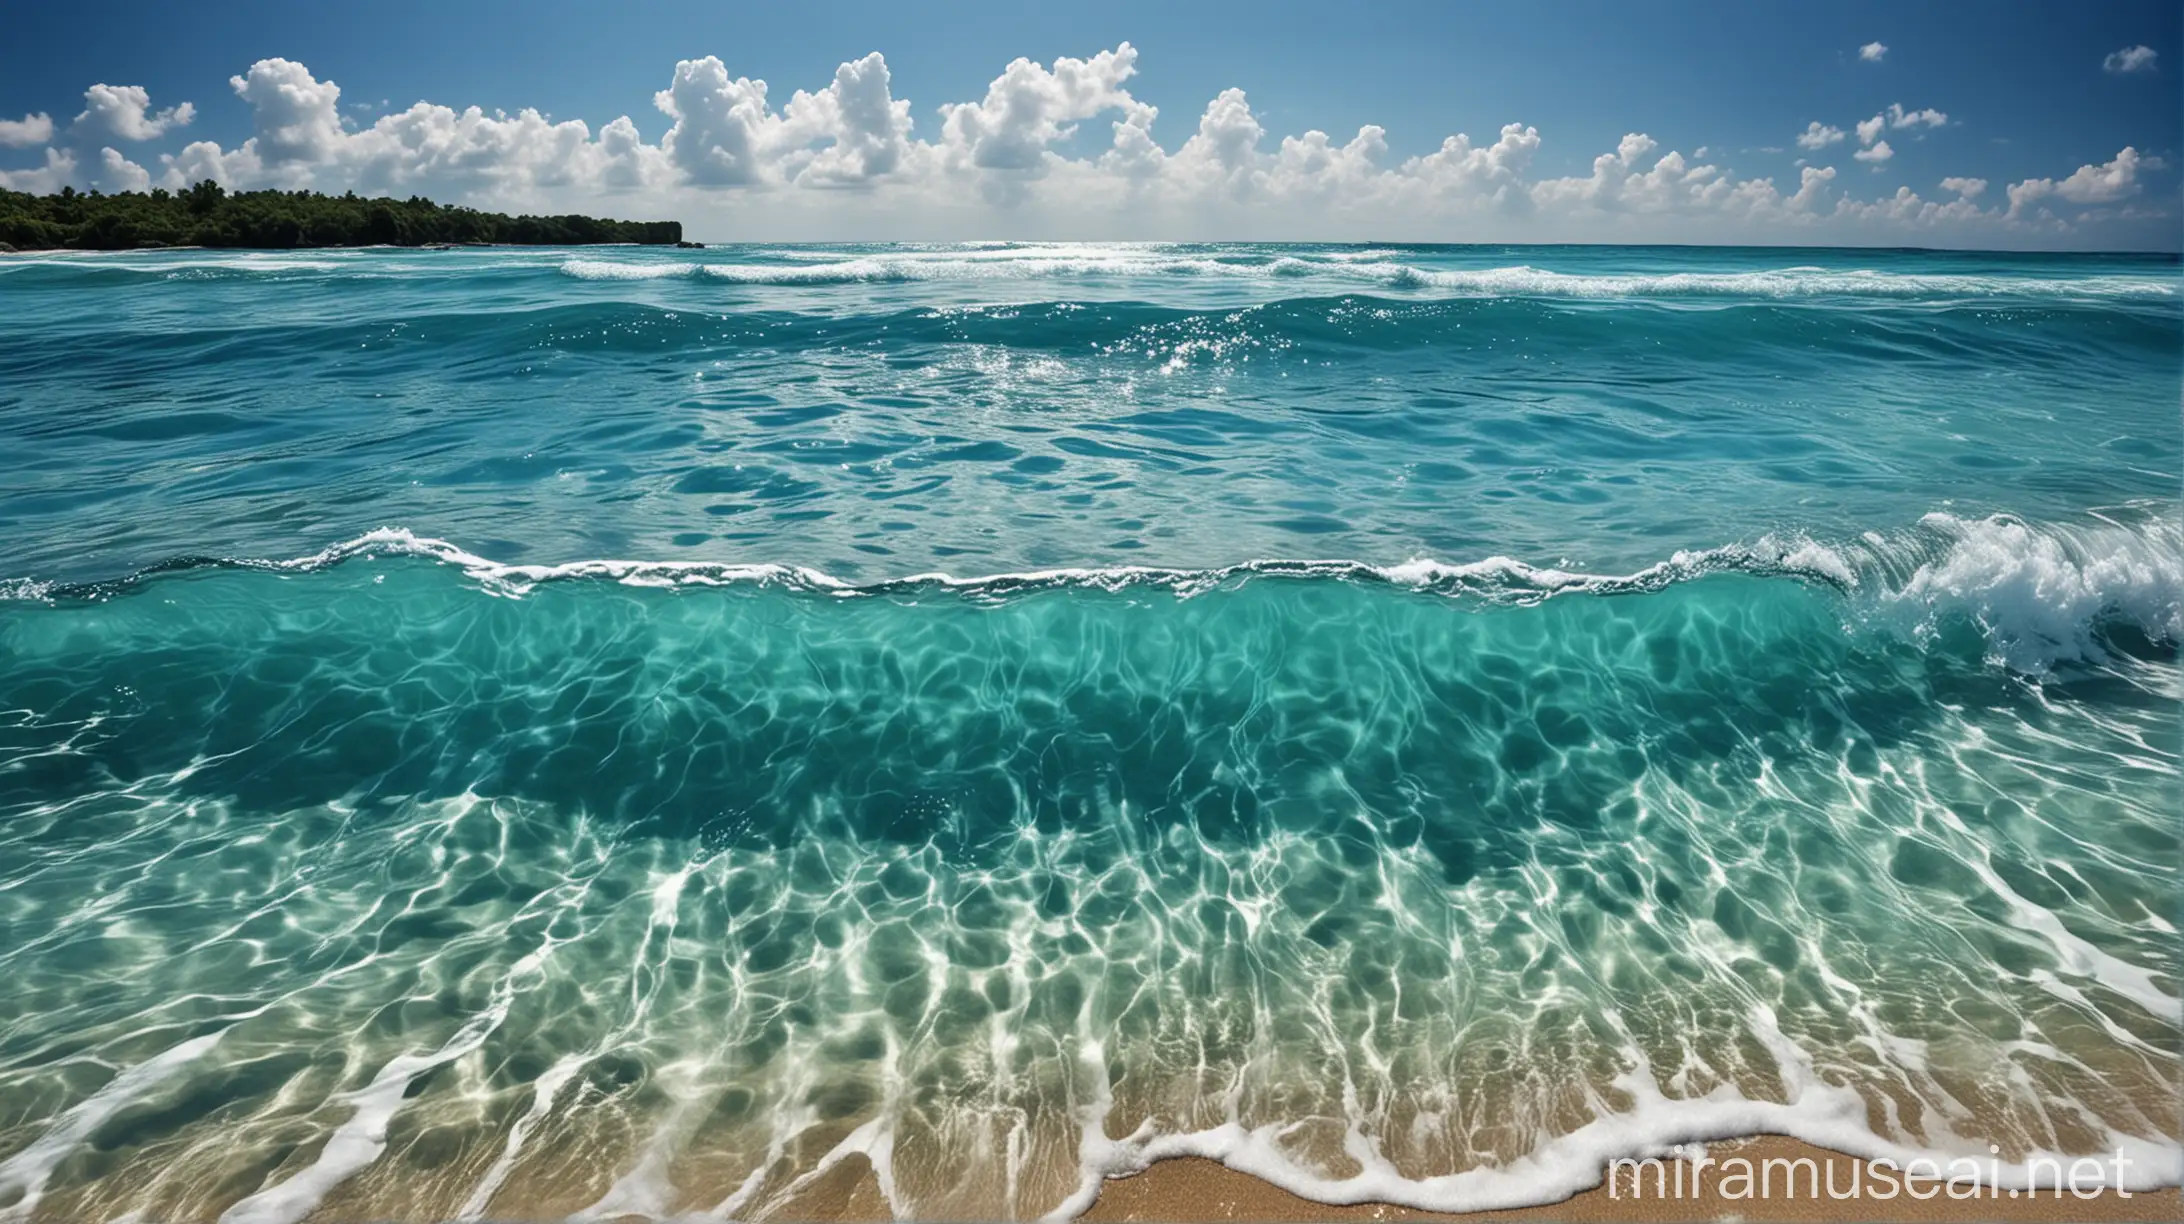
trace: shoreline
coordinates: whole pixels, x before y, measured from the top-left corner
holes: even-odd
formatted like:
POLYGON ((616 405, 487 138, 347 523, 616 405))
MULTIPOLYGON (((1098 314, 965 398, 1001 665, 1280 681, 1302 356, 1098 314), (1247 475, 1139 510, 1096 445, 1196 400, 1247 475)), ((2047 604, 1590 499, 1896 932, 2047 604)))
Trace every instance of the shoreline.
MULTIPOLYGON (((1945 1182, 1921 1182, 1918 1197, 1903 1193, 1828 1196, 1826 1182, 1810 1182, 1832 1163, 1839 1189, 1851 1182, 1851 1168, 1868 1164, 1861 1158, 1782 1135, 1767 1134, 1694 1146, 1718 1166, 1742 1159, 1755 1171, 1770 1162, 1791 1162, 1771 1166, 1768 1197, 1759 1197, 1756 1178, 1748 1195, 1721 1195, 1719 1184, 1708 1184, 1704 1194, 1676 1197, 1677 1165, 1691 1169, 1690 1159, 1664 1160, 1667 1194, 1655 1194, 1655 1174, 1649 1166, 1635 1195, 1620 1175, 1613 1190, 1604 1182, 1565 1198, 1527 1207, 1442 1212, 1376 1202, 1328 1205, 1207 1157, 1183 1155, 1159 1159, 1142 1170, 1105 1179, 1090 1206, 1070 1219, 1085 1224, 1202 1224, 1208 1220, 1260 1224, 1376 1224, 1447 1221, 1453 1224, 1541 1224, 1545 1222, 1673 1224, 1726 1220, 1799 1224, 1852 1220, 1881 1224, 1973 1224, 1980 1221, 2173 1221, 2184 1217, 2184 1193, 2176 1186, 2136 1191, 2101 1190, 2086 1198, 2048 1188, 2031 1194, 1980 1186, 1976 1194, 1951 1199, 1945 1182), (1797 1192, 1784 1193, 1784 1176, 1793 1180, 1797 1192), (1803 1171, 1800 1161, 1813 1161, 1814 1175, 1803 1171)), ((886 1224, 894 1219, 873 1167, 864 1153, 854 1153, 818 1170, 793 1194, 768 1206, 763 1216, 778 1221, 822 1221, 826 1224, 886 1224)))
MULTIPOLYGON (((1801 1166, 1791 1175, 1798 1193, 1783 1193, 1783 1165, 1772 1165, 1768 1198, 1759 1198, 1757 1181, 1746 1196, 1725 1196, 1712 1184, 1699 1196, 1674 1197, 1683 1180, 1672 1171, 1687 1158, 1666 1161, 1666 1196, 1658 1196, 1650 1166, 1637 1194, 1620 1178, 1535 1207, 1472 1211, 1426 1211, 1385 1202, 1321 1203, 1205 1156, 1167 1156, 1137 1172, 1104 1180, 1089 1208, 1071 1218, 1082 1224, 1196 1224, 1220 1219, 1255 1224, 1386 1224, 1390 1222, 1456 1222, 1460 1224, 1541 1224, 1547 1222, 1674 1224, 1718 1220, 1796 1224, 1852 1219, 1875 1224, 1972 1224, 1989 1220, 2121 1222, 2184 1218, 2184 1192, 2172 1186, 2133 1192, 2102 1189, 2088 1198, 2049 1188, 2033 1193, 1981 1186, 1976 1196, 1951 1197, 1945 1182, 1920 1182, 1917 1193, 1868 1193, 1830 1198, 1825 1182, 1812 1182, 1801 1166)), ((861 1153, 835 1163, 785 1201, 772 1203, 768 1218, 832 1224, 883 1224, 893 1219, 873 1167, 861 1153)), ((1704 1144, 1709 1161, 1733 1164, 1740 1157, 1756 1170, 1770 1161, 1811 1161, 1819 1170, 1835 1164, 1839 1190, 1849 1184, 1852 1165, 1866 1165, 1862 1159, 1779 1133, 1704 1144)), ((1860 1178, 1863 1192, 1877 1188, 1860 1178)))
POLYGON ((1635 1194, 1620 1176, 1612 1190, 1605 1182, 1561 1200, 1530 1207, 1462 1212, 1436 1212, 1382 1203, 1326 1205, 1206 1157, 1182 1156, 1158 1161, 1138 1173, 1106 1180, 1092 1205, 1075 1219, 1092 1224, 1163 1224, 1215 1220, 1251 1221, 1260 1224, 1312 1221, 1459 1221, 1496 1224, 1506 1221, 1645 1221, 1651 1224, 1731 1218, 1784 1222, 1837 1220, 1935 1222, 2003 1220, 2172 1221, 2184 1217, 2184 1194, 2175 1186, 2132 1192, 2101 1190, 2089 1198, 2051 1189, 2023 1192, 1979 1187, 1976 1195, 1952 1199, 1944 1182, 1914 1186, 1925 1199, 1901 1191, 1889 1196, 1851 1172, 1866 1160, 1782 1135, 1760 1135, 1702 1145, 1706 1158, 1717 1163, 1744 1159, 1754 1170, 1772 1161, 1812 1161, 1816 1169, 1834 1168, 1840 1189, 1855 1183, 1863 1193, 1831 1197, 1825 1184, 1808 1185, 1807 1173, 1773 1165, 1770 1172, 1791 1177, 1797 1193, 1784 1193, 1783 1183, 1769 1178, 1770 1195, 1761 1198, 1755 1181, 1743 1194, 1722 1195, 1720 1182, 1707 1183, 1703 1194, 1675 1196, 1687 1184, 1675 1166, 1692 1167, 1690 1159, 1663 1160, 1665 1197, 1656 1193, 1656 1173, 1649 1167, 1639 1177, 1642 1186, 1635 1194))
POLYGON ((157 243, 124 247, 14 247, 0 250, 0 257, 65 254, 86 255, 113 254, 121 255, 154 252, 236 252, 243 253, 372 250, 409 251, 577 249, 617 248, 687 250, 706 249, 707 243, 677 240, 673 242, 647 242, 625 241, 586 243, 446 242, 410 244, 394 243, 350 243, 280 246, 210 246, 203 244, 171 244, 157 243))

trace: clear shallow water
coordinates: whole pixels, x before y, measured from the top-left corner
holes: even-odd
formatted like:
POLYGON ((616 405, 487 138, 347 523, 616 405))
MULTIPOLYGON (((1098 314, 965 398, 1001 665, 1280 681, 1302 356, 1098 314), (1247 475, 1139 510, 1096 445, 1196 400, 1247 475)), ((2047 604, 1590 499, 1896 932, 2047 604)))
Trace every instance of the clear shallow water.
POLYGON ((0 427, 13 460, 0 527, 0 974, 0 1218, 258 1220, 786 1213, 839 1160, 869 1160, 899 1215, 1017 1217, 1080 1207, 1100 1176, 1174 1151, 1208 1152, 1317 1196, 1469 1207, 1559 1197, 1646 1145, 1775 1129, 1861 1153, 2127 1153, 2148 1180, 2179 1179, 2176 828, 2184 590, 2176 264, 2135 258, 1569 248, 990 247, 69 256, 0 262, 0 427))

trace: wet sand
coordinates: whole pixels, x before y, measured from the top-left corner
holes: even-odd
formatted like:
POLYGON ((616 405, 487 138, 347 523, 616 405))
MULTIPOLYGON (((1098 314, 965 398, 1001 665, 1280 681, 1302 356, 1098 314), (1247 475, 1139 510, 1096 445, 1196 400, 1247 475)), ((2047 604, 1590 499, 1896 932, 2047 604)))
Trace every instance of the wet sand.
MULTIPOLYGON (((1095 1204, 1078 1219, 1091 1224, 1194 1224, 1217 1221, 1276 1224, 1455 1221, 1464 1224, 1555 1221, 1672 1224, 1683 1221, 1806 1222, 1837 1221, 1916 1224, 1987 1221, 2173 1221, 2184 1219, 2184 1199, 2177 1188, 2127 1193, 2104 1191, 2086 1199, 2050 1190, 2016 1197, 1982 1188, 1977 1198, 1951 1200, 1941 1182, 1919 1186, 1933 1197, 1917 1201, 1904 1195, 1838 1200, 1808 1193, 1787 1197, 1776 1179, 1772 1197, 1725 1198, 1710 1173, 1705 1197, 1656 1198, 1652 1172, 1645 1173, 1644 1193, 1634 1196, 1625 1182, 1613 1193, 1604 1185, 1557 1203, 1524 1209, 1448 1214, 1382 1204, 1334 1206, 1318 1203, 1208 1159, 1189 1157, 1161 1161, 1140 1173, 1106 1181, 1095 1204)), ((869 1164, 859 1155, 841 1161, 792 1197, 763 1214, 768 1220, 877 1224, 892 1219, 869 1164)), ((1743 1157, 1756 1169, 1766 1160, 1834 1162, 1840 1180, 1847 1185, 1853 1158, 1782 1136, 1763 1136, 1707 1145, 1705 1154, 1717 1163, 1743 1157)))

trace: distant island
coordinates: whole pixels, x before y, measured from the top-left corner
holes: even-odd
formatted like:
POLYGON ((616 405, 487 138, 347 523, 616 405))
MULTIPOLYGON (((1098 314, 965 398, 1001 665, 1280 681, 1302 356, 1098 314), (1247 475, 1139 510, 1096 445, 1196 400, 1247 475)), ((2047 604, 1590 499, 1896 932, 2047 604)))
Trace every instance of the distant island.
POLYGON ((406 200, 271 190, 231 193, 209 179, 181 192, 78 193, 71 187, 47 196, 0 190, 0 248, 116 250, 168 246, 279 249, 384 245, 417 247, 443 244, 580 245, 608 243, 683 245, 681 223, 610 220, 577 215, 513 216, 442 205, 418 196, 406 200))

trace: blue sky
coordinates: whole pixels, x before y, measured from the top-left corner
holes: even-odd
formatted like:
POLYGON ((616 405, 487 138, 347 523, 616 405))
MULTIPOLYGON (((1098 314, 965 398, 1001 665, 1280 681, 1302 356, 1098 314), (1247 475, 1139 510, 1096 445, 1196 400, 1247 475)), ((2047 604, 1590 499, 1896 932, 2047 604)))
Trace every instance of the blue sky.
POLYGON ((104 6, 95 36, 66 7, 38 6, 11 17, 14 35, 0 52, 0 121, 49 115, 53 151, 18 140, 0 158, 18 188, 62 180, 114 189, 216 167, 237 185, 375 186, 512 206, 569 203, 628 213, 666 210, 714 237, 965 236, 982 228, 1024 236, 1191 237, 1194 225, 1279 237, 1340 237, 1384 227, 1388 237, 1702 240, 1720 221, 1684 205, 1698 187, 1540 191, 1543 180, 1584 177, 1630 133, 1651 138, 1630 173, 1672 149, 1723 185, 1767 179, 1787 199, 1809 165, 1835 171, 1793 219, 1717 198, 1739 240, 1917 242, 1940 245, 2176 247, 2183 18, 2176 3, 1731 5, 1718 3, 1396 4, 1114 2, 1099 6, 744 6, 680 3, 606 9, 554 0, 520 5, 378 4, 364 23, 329 5, 104 6), (910 156, 811 201, 787 187, 824 134, 748 173, 695 172, 687 159, 720 132, 691 108, 679 152, 620 176, 613 190, 580 174, 517 175, 366 161, 358 149, 332 150, 306 173, 302 157, 165 161, 195 142, 238 151, 269 117, 228 81, 275 57, 339 86, 339 116, 353 132, 416 102, 583 122, 591 139, 620 115, 653 147, 678 119, 653 104, 681 61, 718 56, 726 79, 764 79, 774 111, 872 50, 884 54, 889 99, 908 102, 910 156), (1039 166, 941 173, 942 103, 978 102, 1011 59, 1089 58, 1127 42, 1137 51, 1124 105, 1059 115, 1039 166), (1484 147, 1510 122, 1537 131, 1516 174, 1483 210, 1404 184, 1323 189, 1268 169, 1282 137, 1319 129, 1339 147, 1369 124, 1385 130, 1369 160, 1390 172, 1460 131, 1484 147), (1230 159, 1128 211, 1174 232, 1131 233, 1074 201, 1127 202, 1073 167, 1099 160, 1128 104, 1157 107, 1149 135, 1173 164, 1219 94, 1241 88, 1262 133, 1256 170, 1230 159), (2002 212, 2009 184, 2046 180, 2006 218, 1853 219, 1841 209, 1914 192, 1924 204, 1954 201, 1941 180, 1985 180, 1977 204, 2002 212), (147 117, 187 100, 191 119, 141 141, 70 125, 99 83, 144 89, 147 117), (1883 126, 1871 143, 1855 127, 1893 105, 1946 120, 1883 126), (1795 141, 1815 121, 1845 137, 1811 150, 1795 141), (2141 46, 2130 72, 2109 57, 2141 46), (1884 140, 1886 160, 1856 158, 1884 140))

